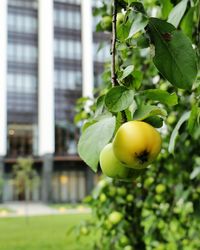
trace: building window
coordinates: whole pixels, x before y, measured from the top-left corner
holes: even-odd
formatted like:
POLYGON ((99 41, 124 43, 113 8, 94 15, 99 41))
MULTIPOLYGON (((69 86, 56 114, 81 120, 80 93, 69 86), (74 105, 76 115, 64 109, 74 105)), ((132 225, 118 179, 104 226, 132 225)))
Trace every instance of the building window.
POLYGON ((63 123, 62 125, 61 121, 58 125, 58 122, 55 129, 55 143, 56 141, 55 147, 55 151, 56 155, 67 155, 65 154, 72 155, 76 155, 77 153, 77 146, 79 134, 79 130, 73 123, 67 122, 63 123))
POLYGON ((26 33, 36 33, 37 31, 37 20, 35 16, 31 16, 30 14, 18 13, 9 12, 8 15, 8 30, 10 31, 26 33))
POLYGON ((53 176, 53 189, 52 187, 53 200, 56 202, 76 202, 80 201, 85 197, 86 193, 86 182, 85 173, 82 171, 75 170, 77 171, 65 171, 55 172, 53 176))
POLYGON ((66 89, 73 90, 80 89, 81 87, 82 81, 81 76, 81 72, 77 71, 63 70, 56 70, 55 73, 55 88, 59 89, 63 89, 68 90, 66 89))
POLYGON ((59 8, 55 8, 54 13, 54 25, 57 27, 71 29, 80 30, 81 28, 81 15, 79 10, 63 9, 59 8))
POLYGON ((9 43, 8 46, 8 60, 11 61, 16 62, 33 63, 37 63, 37 50, 36 46, 29 44, 9 43))
POLYGON ((55 39, 54 48, 54 53, 55 57, 61 58, 64 59, 81 59, 81 42, 77 40, 70 40, 58 39, 59 38, 55 39))
POLYGON ((37 146, 37 131, 36 126, 32 125, 24 124, 11 124, 13 125, 8 125, 8 155, 12 157, 23 156, 23 155, 27 156, 28 155, 32 155, 37 149, 36 144, 37 146))
POLYGON ((8 92, 23 93, 36 93, 37 89, 37 79, 35 75, 28 74, 12 73, 8 73, 7 80, 7 84, 8 92))

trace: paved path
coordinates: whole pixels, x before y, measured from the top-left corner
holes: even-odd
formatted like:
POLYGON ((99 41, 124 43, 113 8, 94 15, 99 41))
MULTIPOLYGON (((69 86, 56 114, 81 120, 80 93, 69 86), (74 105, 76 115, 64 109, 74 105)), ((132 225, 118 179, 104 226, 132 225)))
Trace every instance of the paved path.
POLYGON ((67 209, 63 207, 59 208, 61 209, 56 209, 52 208, 47 205, 43 203, 30 203, 26 204, 25 202, 8 202, 0 205, 0 208, 3 207, 8 209, 12 211, 10 214, 10 212, 2 211, 0 213, 0 217, 15 217, 27 215, 30 216, 52 215, 67 214, 90 213, 90 209, 79 206, 78 208, 72 209, 67 209))

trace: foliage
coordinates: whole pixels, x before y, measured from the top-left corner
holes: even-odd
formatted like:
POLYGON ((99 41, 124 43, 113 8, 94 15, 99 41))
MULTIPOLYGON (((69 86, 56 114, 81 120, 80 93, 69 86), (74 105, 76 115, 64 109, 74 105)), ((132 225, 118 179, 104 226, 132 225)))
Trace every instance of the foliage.
MULTIPOLYGON (((101 145, 95 142, 99 141, 99 133, 94 133, 95 127, 97 122, 106 128, 108 117, 116 117, 115 130, 110 131, 110 140, 114 135, 119 125, 126 120, 131 120, 135 119, 144 120, 152 124, 156 127, 161 127, 163 119, 167 116, 168 106, 176 106, 180 102, 177 95, 180 88, 187 95, 190 93, 195 93, 194 88, 197 83, 196 79, 197 75, 197 62, 196 51, 198 54, 198 48, 184 33, 184 31, 178 30, 173 24, 177 26, 180 24, 182 19, 190 25, 191 19, 185 20, 184 15, 186 11, 185 5, 187 1, 183 0, 171 10, 168 21, 153 17, 151 17, 151 13, 159 8, 159 11, 163 12, 164 5, 158 6, 153 5, 146 11, 141 2, 133 1, 116 1, 121 20, 116 23, 117 29, 116 51, 113 51, 116 62, 115 69, 115 73, 117 81, 111 87, 110 64, 105 71, 102 78, 104 87, 107 82, 107 88, 105 88, 99 93, 99 97, 96 101, 96 109, 93 102, 91 112, 82 111, 76 117, 77 122, 77 117, 87 119, 87 123, 84 126, 83 132, 78 145, 78 151, 82 159, 96 172, 98 168, 98 161, 100 153, 106 143, 106 139, 101 145), (168 89, 161 89, 162 83, 166 82, 167 79, 170 84, 168 89), (89 140, 92 148, 92 153, 89 144, 89 140)), ((103 7, 96 11, 95 14, 99 14, 104 17, 112 14, 110 4, 104 3, 103 7)), ((194 7, 194 20, 198 20, 198 1, 187 3, 188 6, 194 7)), ((101 136, 108 138, 106 129, 101 129, 101 136)), ((110 32, 110 29, 97 25, 98 29, 110 32)), ((195 28, 194 34, 198 33, 198 27, 195 28)), ((199 115, 199 108, 195 114, 199 115)), ((197 117, 192 120, 196 122, 197 117)))
MULTIPOLYGON (((111 179, 102 179, 87 201, 91 205, 94 215, 92 220, 88 221, 87 227, 89 235, 95 232, 100 238, 94 242, 94 249, 116 249, 179 250, 195 250, 200 248, 200 218, 199 214, 200 204, 200 160, 199 156, 200 140, 200 71, 197 75, 200 52, 199 22, 200 18, 199 7, 200 9, 200 0, 186 1, 162 1, 139 1, 125 0, 118 2, 118 12, 124 13, 124 21, 117 25, 116 64, 116 73, 119 86, 112 88, 110 77, 110 66, 106 67, 102 77, 102 85, 107 84, 107 88, 101 91, 98 98, 93 103, 93 107, 86 121, 89 126, 112 116, 116 116, 116 125, 113 136, 124 120, 124 112, 127 120, 143 120, 160 129, 163 139, 162 151, 156 162, 150 166, 144 174, 133 182, 122 182, 111 179), (109 218, 114 211, 122 213, 122 219, 115 224, 110 223, 109 218)), ((111 15, 111 5, 104 2, 102 7, 94 12, 102 16, 111 15)), ((99 157, 99 152, 94 156, 89 151, 81 158, 90 157, 99 157)), ((98 171, 98 166, 97 162, 89 166, 98 171)), ((97 24, 97 30, 102 30, 101 26, 97 24)), ((83 131, 82 137, 90 127, 83 131)), ((96 136, 92 134, 94 142, 96 136)))
POLYGON ((38 175, 36 170, 34 169, 33 168, 33 159, 31 158, 19 158, 18 157, 17 162, 13 167, 13 173, 14 177, 13 179, 15 187, 18 193, 24 192, 25 194, 25 199, 28 200, 30 199, 30 193, 38 184, 39 186, 39 175, 38 175))

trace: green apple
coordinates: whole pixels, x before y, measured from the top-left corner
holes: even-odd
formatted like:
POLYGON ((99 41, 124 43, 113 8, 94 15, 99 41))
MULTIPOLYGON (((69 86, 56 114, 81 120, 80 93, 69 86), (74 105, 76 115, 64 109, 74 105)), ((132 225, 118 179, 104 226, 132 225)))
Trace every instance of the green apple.
POLYGON ((118 28, 124 21, 124 14, 122 13, 117 13, 116 24, 118 28))
POLYGON ((166 186, 163 184, 158 184, 155 189, 157 194, 160 194, 166 191, 166 186))
POLYGON ((156 194, 155 196, 155 200, 159 203, 163 200, 163 198, 160 194, 156 194))
POLYGON ((102 19, 100 23, 101 27, 104 31, 111 31, 112 29, 112 17, 110 16, 106 16, 102 17, 102 19))
POLYGON ((109 188, 109 195, 111 196, 115 196, 116 194, 116 188, 112 186, 110 187, 109 188))
POLYGON ((104 203, 105 202, 107 198, 105 194, 103 192, 100 196, 100 198, 99 198, 102 203, 104 203))
POLYGON ((83 226, 83 228, 82 226, 80 231, 82 235, 87 235, 89 233, 89 229, 88 231, 87 227, 83 226))
POLYGON ((128 194, 126 197, 126 199, 128 202, 132 202, 134 200, 134 196, 132 194, 128 194))
POLYGON ((115 157, 111 143, 108 143, 103 149, 100 154, 100 165, 103 173, 107 176, 113 178, 126 180, 127 179, 132 179, 137 177, 141 172, 138 170, 136 170, 129 168, 123 164, 115 157))
POLYGON ((123 214, 117 211, 114 211, 109 215, 108 220, 109 220, 111 224, 115 225, 119 223, 122 219, 123 218, 123 214))
POLYGON ((146 189, 147 188, 151 186, 152 183, 153 185, 154 179, 153 177, 149 177, 144 181, 144 185, 146 189))
POLYGON ((132 246, 130 245, 128 245, 124 247, 124 250, 133 250, 132 246))
POLYGON ((124 187, 118 187, 117 189, 117 193, 121 196, 125 196, 127 192, 126 188, 124 187))
POLYGON ((130 241, 128 237, 124 235, 120 238, 120 240, 119 241, 121 246, 126 246, 131 243, 130 242, 130 241))

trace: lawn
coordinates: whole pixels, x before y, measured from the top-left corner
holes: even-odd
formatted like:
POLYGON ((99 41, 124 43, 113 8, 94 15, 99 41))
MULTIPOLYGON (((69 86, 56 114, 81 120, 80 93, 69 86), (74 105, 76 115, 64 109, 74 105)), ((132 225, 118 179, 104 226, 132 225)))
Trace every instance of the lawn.
POLYGON ((86 250, 90 250, 89 243, 92 239, 82 239, 81 241, 77 241, 74 233, 70 234, 67 233, 67 230, 74 225, 79 223, 82 220, 89 218, 90 215, 86 214, 79 214, 75 215, 58 215, 48 216, 34 217, 30 217, 27 225, 25 218, 0 218, 0 250, 86 250))

